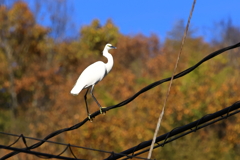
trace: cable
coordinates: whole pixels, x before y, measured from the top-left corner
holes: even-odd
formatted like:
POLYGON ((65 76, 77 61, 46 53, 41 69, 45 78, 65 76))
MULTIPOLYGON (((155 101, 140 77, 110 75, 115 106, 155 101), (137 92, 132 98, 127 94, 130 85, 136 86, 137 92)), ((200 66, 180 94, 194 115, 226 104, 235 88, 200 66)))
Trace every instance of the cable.
MULTIPOLYGON (((215 112, 216 113, 206 115, 199 119, 186 125, 179 127, 176 128, 171 131, 156 138, 156 142, 157 146, 153 147, 155 148, 163 145, 181 137, 193 132, 197 131, 197 130, 207 126, 218 121, 226 118, 240 112, 240 101, 239 101, 237 102, 236 102, 232 105, 219 111, 215 112), (167 141, 167 139, 168 139, 179 134, 183 132, 186 132, 187 130, 191 130, 186 133, 182 133, 184 134, 179 136, 171 140, 167 141), (220 117, 219 120, 216 120, 212 121, 213 120, 213 119, 217 118, 220 117), (158 144, 158 142, 163 141, 163 140, 165 141, 161 144, 158 144), (233 113, 229 113, 235 110, 238 110, 233 113), (204 123, 208 123, 206 124, 204 126, 204 123), (226 116, 223 115, 226 114, 226 116)), ((144 152, 140 152, 139 154, 134 154, 134 152, 138 151, 150 146, 152 141, 153 140, 147 140, 149 141, 145 141, 135 146, 119 153, 124 154, 128 154, 126 155, 132 154, 132 156, 134 155, 138 155, 148 151, 149 149, 144 150, 144 152)), ((118 159, 124 157, 122 156, 115 155, 113 159, 110 155, 108 158, 104 159, 106 160, 113 160, 118 159)))
MULTIPOLYGON (((160 147, 164 147, 164 145, 178 139, 179 138, 180 138, 193 132, 197 132, 196 131, 205 127, 212 124, 224 119, 225 119, 238 113, 240 113, 240 110, 238 110, 234 112, 229 114, 230 115, 222 116, 224 117, 219 117, 219 118, 215 120, 205 124, 206 125, 201 125, 200 127, 198 126, 194 129, 189 129, 191 130, 180 135, 170 139, 171 140, 167 140, 167 137, 164 142, 159 144, 158 142, 157 144, 154 148, 154 149, 160 147)), ((139 152, 136 154, 132 154, 132 156, 136 156, 144 153, 148 151, 150 149, 146 149, 146 150, 139 152)), ((124 158, 127 159, 129 158, 124 158)))
MULTIPOLYGON (((181 77, 189 73, 195 69, 203 63, 226 51, 239 47, 240 47, 240 42, 234 45, 229 46, 216 51, 210 54, 204 58, 196 64, 189 68, 177 74, 172 78, 175 79, 176 79, 181 77)), ((107 111, 111 109, 120 107, 127 104, 133 100, 141 94, 163 83, 171 80, 171 77, 169 77, 155 82, 143 88, 139 91, 136 93, 131 97, 125 100, 118 104, 105 108, 101 109, 104 111, 107 111)), ((92 117, 94 117, 100 113, 99 111, 92 114, 92 117)))
MULTIPOLYGON (((212 53, 207 56, 193 66, 177 74, 172 78, 175 79, 176 79, 181 77, 189 73, 195 69, 203 63, 228 50, 234 49, 235 48, 240 47, 240 43, 237 43, 237 44, 226 47, 212 53)), ((109 111, 109 110, 123 106, 131 102, 132 101, 141 94, 161 84, 170 80, 171 80, 171 77, 169 77, 155 82, 145 87, 136 93, 131 97, 123 101, 118 104, 105 108, 102 109, 103 112, 109 111)), ((87 116, 83 121, 68 128, 61 129, 51 133, 45 137, 42 141, 32 145, 24 149, 32 149, 36 148, 40 146, 47 140, 51 138, 64 132, 74 130, 82 126, 83 125, 89 120, 87 116)), ((19 153, 20 152, 14 151, 16 152, 12 152, 2 157, 6 159, 19 153)), ((91 114, 91 118, 93 118, 100 114, 100 112, 99 110, 91 114)))

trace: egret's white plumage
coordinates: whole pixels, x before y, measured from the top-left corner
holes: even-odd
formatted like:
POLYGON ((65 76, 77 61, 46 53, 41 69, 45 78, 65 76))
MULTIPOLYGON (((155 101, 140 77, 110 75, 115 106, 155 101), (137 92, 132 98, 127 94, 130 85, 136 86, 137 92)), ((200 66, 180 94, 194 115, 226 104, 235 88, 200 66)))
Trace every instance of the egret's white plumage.
POLYGON ((112 55, 108 52, 111 49, 116 49, 116 47, 115 47, 110 44, 106 44, 106 45, 103 51, 103 56, 105 56, 107 58, 108 62, 106 63, 99 61, 94 63, 89 66, 82 72, 77 81, 75 85, 72 89, 70 93, 74 95, 78 95, 83 89, 88 88, 86 93, 85 96, 85 100, 88 116, 89 114, 88 107, 87 105, 86 96, 89 88, 88 87, 92 86, 91 93, 92 96, 100 108, 100 112, 101 111, 101 107, 97 100, 96 99, 93 94, 93 89, 95 84, 96 84, 100 81, 110 72, 112 68, 114 63, 112 55))
POLYGON ((107 74, 106 71, 105 63, 99 61, 92 64, 85 69, 79 77, 75 85, 71 91, 71 94, 76 95, 78 95, 80 93, 82 89, 87 88, 91 86, 96 84, 103 79, 106 74, 107 74))

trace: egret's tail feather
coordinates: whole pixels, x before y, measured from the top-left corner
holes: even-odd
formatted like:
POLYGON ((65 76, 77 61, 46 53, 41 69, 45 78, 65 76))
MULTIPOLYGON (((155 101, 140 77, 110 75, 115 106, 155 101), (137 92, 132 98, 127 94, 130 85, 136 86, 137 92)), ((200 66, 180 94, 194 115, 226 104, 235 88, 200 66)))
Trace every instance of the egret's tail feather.
POLYGON ((70 93, 74 95, 78 95, 81 91, 82 89, 83 88, 75 85, 71 91, 70 93))

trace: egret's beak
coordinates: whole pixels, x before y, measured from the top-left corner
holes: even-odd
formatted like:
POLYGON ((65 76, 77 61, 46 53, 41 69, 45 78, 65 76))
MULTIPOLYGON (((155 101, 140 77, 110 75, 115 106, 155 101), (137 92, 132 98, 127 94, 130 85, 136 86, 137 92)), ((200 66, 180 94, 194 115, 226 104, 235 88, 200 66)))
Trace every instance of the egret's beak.
POLYGON ((117 49, 117 47, 111 46, 109 47, 112 49, 117 49))

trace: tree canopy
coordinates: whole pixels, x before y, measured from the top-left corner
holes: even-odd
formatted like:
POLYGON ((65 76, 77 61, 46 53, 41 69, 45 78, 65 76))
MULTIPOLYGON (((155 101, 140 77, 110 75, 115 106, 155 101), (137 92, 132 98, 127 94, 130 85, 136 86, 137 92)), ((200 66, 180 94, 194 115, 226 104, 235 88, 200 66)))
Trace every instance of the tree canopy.
MULTIPOLYGON (((183 22, 179 22, 169 33, 169 37, 165 40, 160 40, 158 36, 153 34, 149 37, 139 34, 130 36, 121 34, 118 28, 110 18, 103 26, 99 20, 93 20, 92 23, 81 28, 77 39, 59 41, 51 36, 51 28, 44 27, 36 23, 35 17, 25 2, 16 2, 12 7, 8 8, 3 5, 0 6, 0 125, 0 131, 25 135, 38 138, 42 138, 55 130, 68 127, 79 122, 86 117, 84 98, 85 93, 81 93, 77 96, 71 96, 70 91, 79 75, 88 65, 98 60, 107 61, 102 55, 102 51, 106 43, 111 43, 119 49, 111 51, 114 58, 114 65, 110 74, 100 83, 95 86, 95 95, 102 106, 109 106, 121 102, 135 93, 145 86, 153 82, 170 76, 175 62, 180 43, 179 35, 181 35, 183 22)), ((240 94, 240 82, 239 65, 240 61, 239 50, 235 49, 214 58, 186 76, 174 81, 159 135, 167 132, 176 127, 183 125, 200 118, 206 114, 215 112, 239 100, 240 94)), ((98 116, 94 121, 78 129, 60 135, 50 140, 82 146, 118 152, 124 150, 151 138, 165 97, 167 85, 163 84, 141 95, 133 101, 120 109, 111 110, 104 116, 98 116)), ((154 151, 154 158, 159 159, 237 159, 240 155, 240 118, 234 116, 212 126, 198 131, 154 151)), ((204 42, 203 37, 192 36, 194 31, 187 38, 179 65, 178 73, 196 63, 208 54, 236 40, 233 35, 239 34, 239 27, 229 25, 224 28, 222 40, 217 43, 204 42)), ((105 159, 106 154, 79 149, 74 151, 77 157, 89 159, 105 159)), ((56 154, 62 151, 62 147, 49 144, 45 144, 36 150, 56 154)), ((15 139, 1 136, 0 144, 10 144, 15 139)), ((90 113, 99 109, 93 100, 89 98, 90 113)), ((33 155, 19 154, 18 159, 37 159, 33 155)), ((6 155, 9 151, 0 149, 0 155, 6 155)), ((25 147, 19 143, 16 147, 25 147)))

